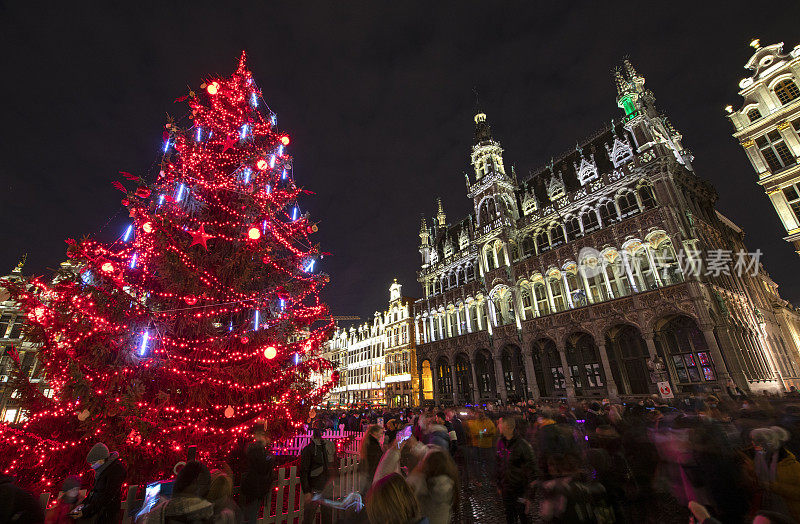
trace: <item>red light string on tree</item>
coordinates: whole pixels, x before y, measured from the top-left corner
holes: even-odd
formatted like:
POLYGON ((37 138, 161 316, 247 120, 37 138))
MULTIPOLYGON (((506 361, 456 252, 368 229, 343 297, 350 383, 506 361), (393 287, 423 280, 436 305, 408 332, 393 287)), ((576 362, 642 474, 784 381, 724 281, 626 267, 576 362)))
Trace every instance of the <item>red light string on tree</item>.
POLYGON ((40 359, 53 395, 45 398, 19 371, 15 381, 30 417, 18 428, 0 423, 0 452, 16 457, 3 472, 18 475, 22 485, 49 490, 67 474, 83 471, 86 452, 96 441, 103 441, 132 464, 130 481, 140 483, 167 475, 187 445, 198 445, 198 458, 215 464, 254 423, 263 423, 276 439, 298 429, 310 406, 320 401, 334 382, 316 386, 309 377, 331 367, 318 356, 320 345, 333 329, 333 322, 319 295, 328 275, 313 271, 314 262, 322 256, 309 235, 317 230, 298 209, 297 198, 305 192, 294 185, 288 135, 276 131, 275 113, 261 113, 266 106, 243 57, 232 77, 211 79, 184 98, 191 111, 185 126, 171 121, 165 126, 164 151, 154 182, 123 172, 125 179, 138 185, 123 200, 133 223, 111 245, 94 240, 68 241, 69 263, 52 283, 36 277, 27 287, 5 282, 22 308, 30 313, 26 336, 41 346, 40 359))

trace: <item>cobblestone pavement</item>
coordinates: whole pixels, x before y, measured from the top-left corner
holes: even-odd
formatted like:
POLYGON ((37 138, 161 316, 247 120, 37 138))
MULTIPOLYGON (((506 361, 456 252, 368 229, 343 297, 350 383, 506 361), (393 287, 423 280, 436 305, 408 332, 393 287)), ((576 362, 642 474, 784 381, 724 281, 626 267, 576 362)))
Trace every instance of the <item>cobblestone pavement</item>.
MULTIPOLYGON (((494 477, 494 458, 490 451, 482 454, 462 455, 456 456, 461 482, 459 510, 454 516, 453 522, 461 524, 482 524, 505 523, 504 509, 496 488, 494 477)), ((626 509, 632 513, 630 522, 641 524, 684 524, 689 521, 689 512, 667 493, 660 494, 637 504, 626 503, 626 509)), ((538 516, 538 504, 535 503, 530 521, 531 524, 536 524, 545 522, 538 516)))

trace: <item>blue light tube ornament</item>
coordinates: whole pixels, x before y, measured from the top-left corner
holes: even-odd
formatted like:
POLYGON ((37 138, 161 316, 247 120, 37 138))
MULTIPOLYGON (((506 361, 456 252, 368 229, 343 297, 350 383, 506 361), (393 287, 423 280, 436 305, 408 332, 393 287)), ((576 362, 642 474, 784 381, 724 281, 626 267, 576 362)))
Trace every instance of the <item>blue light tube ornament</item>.
POLYGON ((142 341, 140 346, 139 353, 140 356, 144 356, 147 350, 147 346, 149 341, 149 331, 145 330, 142 337, 142 341))
POLYGON ((122 238, 125 242, 129 241, 133 230, 133 224, 130 224, 125 231, 122 238))

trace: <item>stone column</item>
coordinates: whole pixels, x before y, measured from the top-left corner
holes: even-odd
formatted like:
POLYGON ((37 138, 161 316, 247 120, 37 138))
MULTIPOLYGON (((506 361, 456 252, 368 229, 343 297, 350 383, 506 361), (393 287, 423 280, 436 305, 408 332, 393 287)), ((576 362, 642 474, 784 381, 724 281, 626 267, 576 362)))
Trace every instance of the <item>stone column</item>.
POLYGON ((538 302, 536 293, 535 288, 535 284, 531 283, 531 294, 535 317, 537 317, 541 316, 538 306, 538 302))
POLYGON ((566 392, 567 398, 571 399, 575 399, 575 392, 574 383, 571 376, 570 369, 563 344, 558 344, 557 347, 562 365, 563 373, 566 385, 566 392))
POLYGON ((465 312, 466 328, 468 333, 472 332, 470 315, 469 314, 470 305, 469 304, 465 304, 465 312))
POLYGON ((472 381, 472 391, 473 403, 476 404, 480 401, 480 390, 475 369, 475 364, 473 359, 471 358, 469 363, 472 381))
POLYGON ((730 379, 730 374, 720 348, 713 333, 713 326, 706 325, 701 326, 701 330, 708 346, 713 360, 718 382, 723 385, 727 384, 727 380, 730 379))
POLYGON ((522 350, 523 360, 528 385, 532 393, 534 399, 538 401, 539 395, 539 389, 532 357, 530 351, 522 350))
POLYGON ((524 307, 523 307, 519 292, 515 287, 509 290, 512 294, 512 300, 515 307, 515 321, 518 329, 522 330, 522 324, 520 323, 524 320, 525 314, 524 307))
POLYGON ((454 406, 459 404, 458 399, 458 394, 456 370, 455 361, 450 365, 451 374, 452 388, 452 397, 454 406))
POLYGON ((429 329, 430 331, 429 342, 435 341, 436 340, 435 333, 435 327, 434 316, 432 315, 428 317, 429 321, 429 329))
POLYGON ((631 287, 633 293, 638 293, 639 291, 636 281, 632 272, 630 261, 630 257, 626 250, 623 250, 622 253, 623 261, 627 276, 628 276, 631 287))
POLYGON ((655 263, 654 257, 653 257, 651 248, 646 244, 645 248, 652 273, 653 273, 656 284, 659 287, 663 287, 663 283, 660 276, 655 263))
POLYGON ((618 391, 616 383, 613 377, 611 368, 606 349, 605 341, 604 340, 597 344, 598 350, 606 379, 606 383, 608 394, 610 398, 618 398, 618 391))
POLYGON ((571 292, 568 283, 566 272, 562 272, 562 279, 564 286, 564 291, 566 295, 567 303, 570 309, 574 309, 574 305, 572 301, 571 292))
POLYGON ((595 301, 591 292, 591 288, 583 268, 579 265, 578 271, 584 284, 584 288, 587 298, 587 303, 592 305, 595 301))
POLYGON ((649 356, 651 360, 655 360, 657 357, 657 351, 656 347, 654 343, 654 333, 650 332, 642 332, 642 336, 644 339, 648 350, 649 356))
POLYGON ((491 299, 487 298, 484 302, 485 302, 484 307, 486 307, 487 314, 486 316, 488 333, 491 335, 493 334, 493 324, 492 317, 493 305, 491 299))
POLYGON ((508 399, 508 395, 503 374, 502 363, 502 358, 497 358, 494 354, 492 359, 494 363, 496 380, 496 387, 499 398, 501 400, 505 403, 508 399))
POLYGON ((605 284, 608 296, 609 296, 609 300, 613 300, 615 298, 613 292, 608 276, 605 265, 602 260, 598 263, 603 276, 603 280, 605 284))
POLYGON ((550 281, 546 276, 544 280, 545 288, 551 313, 557 312, 554 301, 552 291, 550 287, 550 281))

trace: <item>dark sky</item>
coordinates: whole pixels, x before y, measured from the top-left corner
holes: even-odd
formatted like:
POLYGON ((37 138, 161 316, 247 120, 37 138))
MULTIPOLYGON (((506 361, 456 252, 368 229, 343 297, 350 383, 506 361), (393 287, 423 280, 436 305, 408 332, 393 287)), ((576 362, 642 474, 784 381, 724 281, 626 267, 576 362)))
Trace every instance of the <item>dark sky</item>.
POLYGON ((734 140, 722 107, 740 102, 736 90, 755 35, 766 44, 783 41, 787 50, 800 42, 800 3, 773 2, 776 19, 749 3, 713 2, 559 2, 537 5, 533 2, 252 2, 182 2, 183 8, 129 1, 124 11, 77 2, 30 2, 5 2, 0 8, 3 73, 0 137, 0 272, 10 270, 24 251, 30 253, 25 272, 42 274, 63 260, 66 238, 91 233, 108 240, 118 236, 127 220, 111 182, 120 170, 144 174, 158 160, 165 113, 182 114, 186 107, 172 102, 211 73, 231 74, 241 49, 249 51, 251 68, 283 130, 291 134, 297 182, 318 194, 303 203, 320 222, 319 242, 332 255, 321 265, 333 278, 326 295, 334 314, 367 316, 387 304, 389 282, 396 276, 409 296, 420 294, 416 280, 419 213, 435 214, 435 196, 442 196, 448 216, 454 220, 470 211, 464 181, 472 137, 473 85, 477 87, 495 135, 505 148, 506 165, 514 165, 521 176, 568 149, 618 115, 610 70, 628 54, 696 157, 696 172, 714 183, 720 194, 719 209, 746 230, 748 246, 764 250, 764 262, 786 298, 800 302, 797 256, 781 238, 783 229, 741 149, 734 140))

